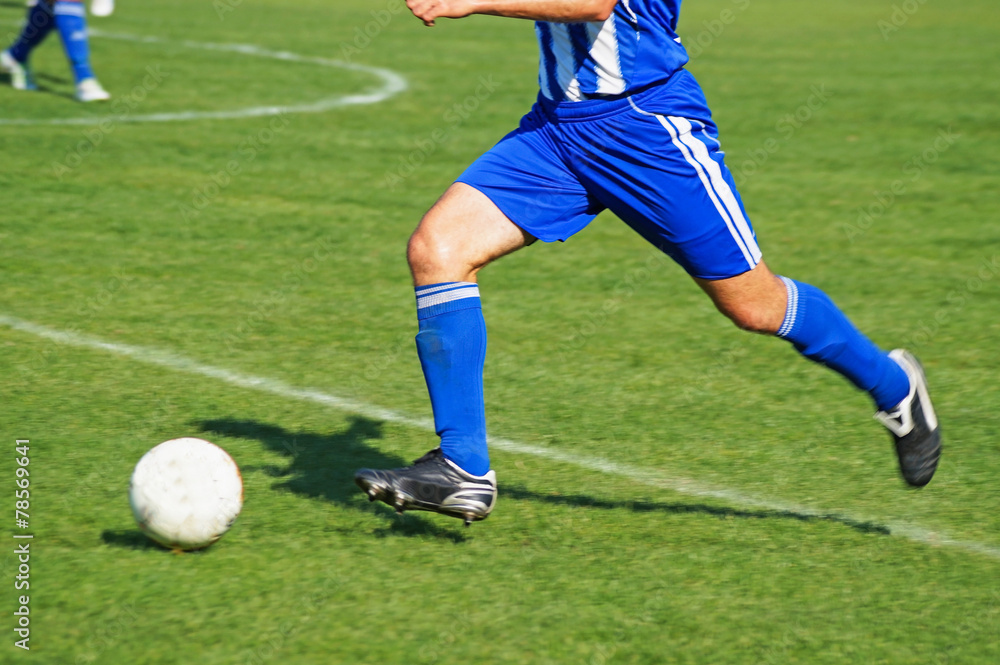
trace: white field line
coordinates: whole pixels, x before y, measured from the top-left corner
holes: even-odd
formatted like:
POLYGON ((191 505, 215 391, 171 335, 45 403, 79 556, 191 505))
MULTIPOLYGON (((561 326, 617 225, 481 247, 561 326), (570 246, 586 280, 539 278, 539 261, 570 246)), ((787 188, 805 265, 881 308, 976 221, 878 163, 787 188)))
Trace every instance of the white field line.
MULTIPOLYGON (((837 511, 822 510, 751 495, 734 490, 707 486, 694 480, 668 475, 659 471, 632 466, 597 457, 576 454, 537 445, 523 443, 492 436, 489 441, 491 447, 510 453, 533 456, 631 480, 638 483, 691 496, 714 498, 744 507, 761 509, 817 518, 831 518, 855 524, 869 524, 887 528, 892 535, 923 544, 950 547, 1000 560, 1000 548, 973 541, 958 540, 944 533, 913 524, 894 522, 837 511)), ((201 363, 170 352, 149 347, 109 342, 77 333, 58 330, 10 316, 0 314, 0 325, 68 346, 102 351, 151 365, 161 366, 172 370, 215 379, 234 386, 273 394, 281 397, 311 402, 374 419, 434 432, 433 422, 429 419, 414 418, 395 411, 313 389, 295 387, 279 380, 245 374, 201 363)))
POLYGON ((325 58, 305 56, 285 51, 275 51, 252 45, 182 41, 176 42, 158 37, 109 32, 91 29, 89 35, 102 38, 153 44, 177 44, 186 48, 235 53, 244 55, 360 72, 370 74, 381 82, 374 89, 361 93, 328 97, 317 101, 291 105, 273 105, 214 111, 186 111, 170 113, 144 114, 113 114, 93 117, 45 118, 0 118, 0 125, 95 125, 107 120, 132 123, 185 121, 207 119, 211 120, 258 117, 297 113, 319 113, 341 107, 380 103, 407 89, 408 84, 402 76, 388 69, 363 65, 325 58))

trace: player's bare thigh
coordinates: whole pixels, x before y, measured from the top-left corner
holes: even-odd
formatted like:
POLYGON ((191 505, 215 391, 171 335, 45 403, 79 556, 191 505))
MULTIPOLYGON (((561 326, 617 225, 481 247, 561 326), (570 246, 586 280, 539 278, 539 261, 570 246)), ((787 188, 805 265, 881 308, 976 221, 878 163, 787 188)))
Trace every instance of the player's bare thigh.
POLYGON ((694 279, 710 297, 717 308, 738 326, 743 329, 764 334, 773 334, 778 331, 784 320, 787 304, 787 290, 781 279, 772 273, 764 262, 760 262, 754 269, 732 278, 717 280, 694 279))
POLYGON ((534 238, 510 221, 489 198, 476 189, 463 183, 454 183, 425 215, 410 239, 408 247, 408 258, 415 286, 454 281, 475 282, 478 271, 492 261, 533 242, 534 238))

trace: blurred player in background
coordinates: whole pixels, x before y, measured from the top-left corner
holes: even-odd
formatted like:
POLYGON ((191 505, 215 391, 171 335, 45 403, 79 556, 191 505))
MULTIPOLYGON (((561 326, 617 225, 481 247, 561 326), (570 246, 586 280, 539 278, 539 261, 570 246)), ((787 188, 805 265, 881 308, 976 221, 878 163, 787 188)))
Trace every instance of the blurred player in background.
MULTIPOLYGON (((110 100, 110 95, 97 80, 91 68, 89 42, 87 33, 86 12, 81 0, 31 0, 28 5, 27 21, 18 39, 6 50, 0 53, 0 69, 10 74, 12 87, 19 90, 37 90, 28 62, 31 53, 55 28, 58 32, 75 78, 77 100, 83 102, 110 100)), ((106 5, 99 8, 103 11, 107 9, 106 5)))
POLYGON ((940 432, 922 368, 912 353, 899 349, 886 354, 859 331, 824 292, 814 286, 772 273, 766 264, 730 171, 726 167, 717 129, 698 82, 684 68, 689 58, 676 32, 681 0, 407 0, 407 7, 429 27, 438 19, 482 14, 533 20, 541 52, 538 102, 515 129, 465 171, 423 218, 409 242, 408 259, 416 291, 419 332, 415 340, 430 396, 440 445, 408 467, 392 470, 361 469, 355 481, 371 497, 403 510, 431 510, 473 522, 489 516, 498 492, 488 455, 483 390, 486 333, 476 277, 481 267, 538 239, 548 242, 568 239, 606 208, 680 264, 726 316, 742 329, 786 339, 806 358, 835 370, 872 397, 878 417, 893 437, 903 478, 913 487, 927 485, 936 470, 941 448, 940 432))

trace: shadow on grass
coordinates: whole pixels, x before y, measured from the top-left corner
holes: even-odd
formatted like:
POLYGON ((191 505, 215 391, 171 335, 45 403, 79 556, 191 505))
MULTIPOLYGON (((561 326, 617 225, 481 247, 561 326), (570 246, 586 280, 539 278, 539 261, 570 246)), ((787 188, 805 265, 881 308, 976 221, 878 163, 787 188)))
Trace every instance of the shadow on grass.
POLYGON ((144 550, 155 549, 162 550, 166 549, 153 541, 138 529, 116 531, 106 530, 101 533, 101 540, 108 545, 116 547, 138 550, 144 550))
POLYGON ((889 528, 874 522, 865 522, 834 514, 810 514, 784 510, 757 509, 753 510, 724 507, 695 503, 635 501, 612 501, 580 495, 541 494, 520 486, 501 485, 500 490, 501 496, 519 500, 537 501, 569 506, 608 509, 627 509, 637 512, 661 512, 677 514, 703 514, 723 518, 758 519, 787 519, 805 522, 816 522, 823 521, 837 523, 866 534, 892 535, 889 528))
POLYGON ((202 432, 259 441, 269 449, 287 457, 289 461, 286 467, 245 467, 243 472, 261 471, 281 480, 274 486, 308 497, 325 500, 380 515, 388 522, 385 528, 376 530, 375 536, 432 536, 459 542, 465 541, 467 537, 455 528, 440 527, 429 519, 410 512, 400 518, 390 507, 380 503, 369 503, 354 482, 354 472, 360 468, 394 468, 407 465, 412 461, 384 454, 367 443, 382 438, 382 422, 354 415, 345 430, 329 433, 290 431, 276 425, 249 420, 223 419, 208 420, 194 423, 202 432))
MULTIPOLYGON (((57 97, 61 97, 69 100, 76 101, 74 94, 64 91, 54 89, 42 83, 42 81, 50 81, 57 84, 69 84, 68 79, 43 75, 44 74, 35 74, 37 88, 30 92, 37 93, 48 94, 57 97)), ((0 73, 0 87, 6 87, 12 85, 12 79, 10 75, 5 73, 0 73)))

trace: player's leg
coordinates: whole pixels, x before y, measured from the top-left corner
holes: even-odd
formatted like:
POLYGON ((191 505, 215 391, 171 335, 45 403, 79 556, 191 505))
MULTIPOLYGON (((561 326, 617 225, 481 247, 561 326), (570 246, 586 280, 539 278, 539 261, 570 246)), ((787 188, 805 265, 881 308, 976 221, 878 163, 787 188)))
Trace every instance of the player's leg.
POLYGON ((102 101, 109 99, 110 95, 98 82, 91 67, 89 41, 87 32, 86 13, 82 0, 55 0, 53 7, 56 28, 58 29, 65 53, 70 64, 76 84, 76 99, 83 102, 102 101))
POLYGON ((825 293, 813 286, 774 275, 762 261, 752 270, 731 278, 716 280, 695 279, 720 310, 739 327, 748 331, 777 336, 788 340, 807 358, 838 371, 858 387, 871 395, 879 410, 889 411, 903 401, 910 391, 910 382, 904 369, 860 332, 825 293))
POLYGON ((889 430, 895 442, 904 479, 911 485, 919 487, 927 484, 933 476, 940 454, 940 431, 921 365, 913 355, 903 350, 883 351, 862 334, 824 292, 814 286, 772 274, 761 262, 755 269, 733 278, 721 280, 696 280, 710 296, 720 310, 741 328, 786 339, 805 357, 838 371, 856 386, 870 394, 878 409, 876 416, 889 430))
POLYGON ((490 262, 527 244, 532 238, 507 218, 487 196, 470 186, 460 182, 454 184, 424 217, 408 244, 408 260, 414 279, 419 331, 416 337, 417 349, 429 392, 441 449, 445 457, 470 474, 480 476, 489 471, 482 379, 486 348, 486 330, 476 278, 478 271, 490 262))
POLYGON ((874 398, 880 418, 895 438, 903 476, 911 485, 926 485, 936 468, 941 439, 919 362, 906 352, 885 353, 859 332, 828 296, 816 287, 772 274, 761 261, 761 254, 732 177, 725 165, 715 128, 696 82, 685 72, 667 89, 634 102, 629 126, 616 131, 618 141, 589 156, 599 163, 592 170, 599 173, 619 172, 625 175, 614 182, 594 181, 611 208, 652 242, 679 261, 712 298, 718 308, 742 328, 783 338, 792 343, 806 358, 835 369, 874 398))
POLYGON ((533 241, 533 237, 509 220, 485 194, 463 182, 455 182, 423 218, 410 239, 407 250, 407 258, 416 288, 446 282, 475 282, 478 271, 492 261, 518 249, 533 241))
POLYGON ((47 36, 55 26, 52 8, 48 2, 43 0, 29 3, 26 22, 16 41, 6 50, 0 53, 0 68, 11 76, 12 87, 21 90, 33 90, 37 88, 30 71, 29 58, 31 53, 47 36))
POLYGON ((496 483, 488 455, 483 387, 483 373, 487 339, 476 277, 479 270, 490 262, 531 242, 532 237, 510 221, 485 194, 461 182, 453 184, 420 222, 408 245, 408 260, 414 281, 419 329, 416 344, 432 407, 439 446, 407 468, 392 470, 362 469, 355 478, 372 500, 380 499, 400 510, 424 509, 459 517, 469 522, 487 517, 496 502, 496 483))
POLYGON ((423 509, 463 518, 468 522, 485 518, 493 508, 497 489, 488 454, 482 378, 486 347, 486 330, 476 280, 478 271, 490 262, 539 238, 546 241, 564 239, 583 228, 597 212, 583 187, 565 167, 547 139, 544 120, 529 113, 519 130, 511 134, 469 168, 424 217, 409 242, 408 259, 414 280, 419 327, 416 343, 432 405, 436 432, 441 438, 440 446, 407 468, 391 470, 361 469, 355 480, 370 497, 394 505, 398 510, 423 509))

